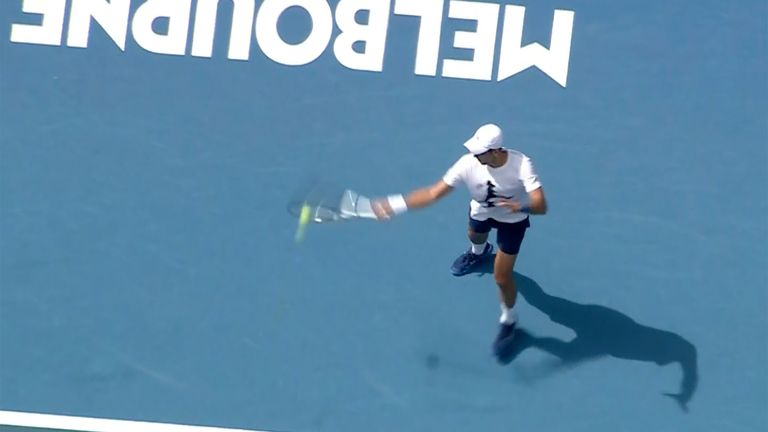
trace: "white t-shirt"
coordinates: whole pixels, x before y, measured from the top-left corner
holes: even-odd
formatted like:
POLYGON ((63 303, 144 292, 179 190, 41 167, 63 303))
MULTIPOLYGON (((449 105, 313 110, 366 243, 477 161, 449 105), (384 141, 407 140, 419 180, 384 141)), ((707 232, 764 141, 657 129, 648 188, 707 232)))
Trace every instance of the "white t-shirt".
POLYGON ((502 198, 507 198, 520 202, 522 206, 527 206, 529 202, 528 193, 542 187, 531 160, 521 152, 506 149, 508 156, 507 162, 499 168, 493 168, 481 164, 474 155, 468 153, 459 159, 444 175, 443 181, 451 187, 455 187, 460 183, 465 183, 472 199, 470 203, 470 214, 473 219, 484 220, 491 218, 501 222, 518 222, 524 220, 528 215, 524 213, 513 213, 504 208, 495 206, 494 202, 502 198))

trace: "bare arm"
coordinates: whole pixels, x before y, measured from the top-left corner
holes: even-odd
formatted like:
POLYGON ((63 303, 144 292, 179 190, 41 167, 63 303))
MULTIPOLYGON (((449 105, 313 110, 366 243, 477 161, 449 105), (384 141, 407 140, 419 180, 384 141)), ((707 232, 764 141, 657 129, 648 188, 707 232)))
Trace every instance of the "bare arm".
POLYGON ((454 189, 442 180, 439 181, 430 186, 418 189, 406 195, 405 198, 406 203, 409 209, 414 208, 421 208, 429 206, 443 197, 454 189))
MULTIPOLYGON (((413 209, 426 207, 434 203, 452 191, 453 187, 450 186, 442 180, 439 181, 430 186, 417 189, 406 195, 403 198, 408 209, 413 209)), ((396 213, 388 199, 386 198, 372 201, 372 208, 379 219, 388 219, 396 213)))
POLYGON ((496 203, 498 206, 503 207, 514 213, 523 212, 540 215, 546 214, 548 210, 547 202, 544 193, 543 187, 541 187, 528 193, 529 203, 528 207, 524 209, 520 202, 506 199, 500 200, 496 203))
POLYGON ((548 209, 547 202, 544 193, 543 186, 537 189, 528 193, 529 198, 530 202, 529 207, 529 214, 538 214, 542 215, 547 213, 548 209))

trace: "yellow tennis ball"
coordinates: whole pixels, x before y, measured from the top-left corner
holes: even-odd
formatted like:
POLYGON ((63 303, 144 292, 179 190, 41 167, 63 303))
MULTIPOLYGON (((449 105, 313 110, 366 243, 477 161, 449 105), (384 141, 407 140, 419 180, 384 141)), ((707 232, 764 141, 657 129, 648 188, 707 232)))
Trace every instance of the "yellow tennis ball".
POLYGON ((310 223, 311 219, 311 207, 305 203, 302 207, 301 210, 299 220, 299 224, 302 225, 306 225, 310 223))
POLYGON ((310 223, 312 215, 312 211, 310 206, 305 203, 302 207, 300 212, 298 225, 295 237, 295 240, 297 243, 302 241, 304 237, 306 226, 310 223))

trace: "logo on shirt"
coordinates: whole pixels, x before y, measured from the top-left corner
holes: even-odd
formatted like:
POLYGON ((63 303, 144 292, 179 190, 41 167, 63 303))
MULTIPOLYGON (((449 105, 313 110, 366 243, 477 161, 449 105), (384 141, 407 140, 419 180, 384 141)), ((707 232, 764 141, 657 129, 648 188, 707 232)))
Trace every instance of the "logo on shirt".
POLYGON ((487 181, 486 186, 486 197, 481 203, 484 207, 488 208, 495 207, 495 202, 492 200, 505 199, 512 199, 514 196, 507 196, 499 195, 496 191, 497 186, 490 181, 487 181))

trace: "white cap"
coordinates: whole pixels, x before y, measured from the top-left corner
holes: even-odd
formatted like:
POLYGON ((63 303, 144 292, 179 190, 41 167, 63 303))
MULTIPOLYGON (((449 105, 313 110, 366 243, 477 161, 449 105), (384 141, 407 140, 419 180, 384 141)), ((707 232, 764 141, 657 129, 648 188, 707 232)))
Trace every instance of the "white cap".
POLYGON ((464 143, 464 145, 473 155, 479 155, 493 149, 498 149, 502 147, 503 141, 503 134, 501 129, 495 124, 486 124, 481 126, 469 140, 464 143))

